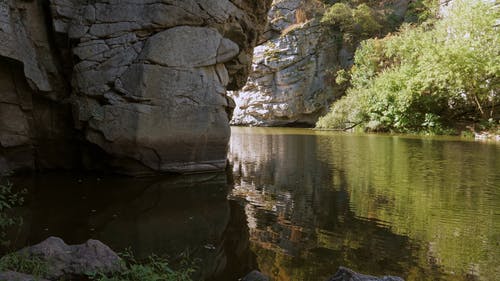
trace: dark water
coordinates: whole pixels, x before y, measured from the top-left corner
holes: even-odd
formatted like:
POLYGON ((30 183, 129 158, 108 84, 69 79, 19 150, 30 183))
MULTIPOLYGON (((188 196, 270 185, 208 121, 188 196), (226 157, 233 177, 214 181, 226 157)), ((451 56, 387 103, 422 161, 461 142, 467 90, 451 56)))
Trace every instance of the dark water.
POLYGON ((274 129, 234 128, 229 156, 231 164, 230 172, 220 174, 138 179, 92 175, 56 174, 12 179, 18 187, 28 188, 27 205, 17 212, 24 217, 23 228, 12 235, 15 247, 37 243, 51 235, 60 236, 69 243, 80 243, 89 238, 99 239, 118 251, 131 247, 139 258, 153 253, 169 256, 173 262, 184 259, 196 260, 200 269, 194 277, 198 280, 236 280, 250 270, 258 268, 275 280, 325 280, 340 264, 365 273, 398 275, 409 280, 473 280, 500 281, 500 159, 500 144, 468 142, 455 139, 441 139, 364 135, 349 135, 300 129, 274 129))

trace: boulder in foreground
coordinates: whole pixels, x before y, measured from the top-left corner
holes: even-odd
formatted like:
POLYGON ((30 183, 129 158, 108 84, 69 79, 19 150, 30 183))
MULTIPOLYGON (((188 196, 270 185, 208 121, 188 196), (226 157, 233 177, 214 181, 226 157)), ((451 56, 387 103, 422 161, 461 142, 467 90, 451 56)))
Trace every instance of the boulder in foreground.
POLYGON ((55 280, 63 279, 68 280, 75 276, 83 276, 88 274, 97 272, 104 273, 112 273, 122 270, 122 261, 116 253, 100 241, 91 239, 82 244, 74 245, 67 245, 61 238, 55 237, 50 237, 39 244, 22 249, 17 253, 31 257, 36 257, 47 263, 47 273, 44 277, 48 279, 55 280))

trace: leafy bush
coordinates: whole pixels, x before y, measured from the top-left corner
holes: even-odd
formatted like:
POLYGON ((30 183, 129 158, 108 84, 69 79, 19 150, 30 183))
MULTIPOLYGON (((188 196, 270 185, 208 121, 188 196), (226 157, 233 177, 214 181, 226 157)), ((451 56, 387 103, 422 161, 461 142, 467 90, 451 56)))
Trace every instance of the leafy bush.
POLYGON ((416 0, 409 3, 407 12, 405 18, 405 22, 421 23, 434 18, 437 13, 437 9, 439 8, 439 0, 416 0))
POLYGON ((467 120, 471 121, 495 119, 494 109, 500 104, 499 90, 500 48, 500 40, 496 23, 499 18, 498 6, 478 0, 468 1, 457 1, 447 17, 438 21, 431 27, 425 24, 417 27, 409 25, 403 26, 398 34, 388 36, 382 39, 372 39, 364 41, 356 53, 354 66, 350 71, 351 83, 352 87, 347 91, 347 96, 333 105, 330 113, 319 121, 317 126, 321 128, 348 128, 352 124, 362 124, 365 129, 402 132, 423 132, 438 133, 449 132, 447 128, 457 122, 467 120), (349 113, 347 109, 352 109, 356 114, 349 113))
POLYGON ((331 25, 337 27, 340 31, 351 35, 368 37, 380 31, 382 27, 377 18, 377 16, 374 10, 364 3, 359 5, 354 9, 344 3, 336 3, 327 9, 321 20, 323 24, 331 25))
POLYGON ((22 222, 21 218, 14 217, 9 214, 9 210, 15 207, 20 205, 24 202, 24 198, 22 196, 25 191, 15 192, 11 183, 8 182, 4 184, 0 183, 0 243, 6 247, 9 243, 6 239, 6 229, 13 226, 20 225, 22 222))

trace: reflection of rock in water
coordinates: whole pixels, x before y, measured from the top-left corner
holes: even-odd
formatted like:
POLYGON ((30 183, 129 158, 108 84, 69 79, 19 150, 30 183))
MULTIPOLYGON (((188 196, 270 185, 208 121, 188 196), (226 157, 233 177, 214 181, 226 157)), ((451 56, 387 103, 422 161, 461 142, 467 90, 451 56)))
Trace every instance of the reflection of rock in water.
POLYGON ((379 275, 391 274, 398 275, 408 274, 408 270, 422 270, 413 267, 415 263, 410 242, 407 237, 394 234, 379 222, 358 218, 350 208, 350 201, 346 178, 343 171, 333 169, 320 160, 316 148, 316 135, 293 134, 294 130, 287 130, 287 135, 245 134, 246 129, 233 129, 230 154, 235 178, 235 186, 231 196, 237 200, 244 201, 250 232, 251 246, 256 255, 259 269, 274 280, 322 280, 331 275, 339 265, 349 266, 356 270, 379 275))
POLYGON ((199 271, 195 279, 232 280, 242 276, 253 268, 252 256, 248 246, 248 229, 245 224, 244 213, 240 206, 227 200, 228 183, 226 174, 212 174, 148 179, 113 178, 99 180, 95 177, 83 177, 80 184, 76 177, 47 176, 18 181, 18 185, 30 187, 29 199, 25 219, 25 224, 19 246, 36 243, 51 235, 59 236, 69 243, 80 243, 89 238, 99 239, 117 251, 130 247, 140 259, 154 253, 160 255, 169 254, 172 260, 180 260, 181 253, 188 254, 190 259, 199 259, 199 271))

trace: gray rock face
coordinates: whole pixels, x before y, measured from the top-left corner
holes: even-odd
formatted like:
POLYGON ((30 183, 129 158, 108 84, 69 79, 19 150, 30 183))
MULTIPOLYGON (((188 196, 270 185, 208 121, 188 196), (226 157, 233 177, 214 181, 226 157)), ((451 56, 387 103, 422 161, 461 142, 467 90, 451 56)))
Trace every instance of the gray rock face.
MULTIPOLYGON (((273 126, 304 125, 314 126, 318 118, 328 112, 330 104, 342 95, 346 89, 335 84, 335 74, 337 70, 350 68, 354 62, 354 54, 359 42, 352 41, 348 44, 343 44, 341 32, 319 25, 319 19, 325 8, 319 1, 305 0, 274 0, 268 16, 268 26, 263 36, 261 45, 255 48, 251 74, 246 84, 242 90, 229 93, 237 104, 230 124, 237 125, 264 126, 273 126)), ((409 0, 396 0, 379 8, 392 11, 392 16, 403 19, 408 8, 409 0)))
POLYGON ((339 64, 338 48, 328 32, 319 23, 318 19, 313 19, 314 11, 306 11, 306 8, 311 9, 311 1, 303 0, 273 1, 273 6, 269 14, 269 25, 264 36, 266 41, 261 45, 255 48, 251 74, 244 88, 240 91, 231 92, 231 97, 235 100, 236 106, 231 123, 235 125, 276 126, 288 125, 298 123, 314 125, 318 117, 326 113, 330 103, 334 100, 335 96, 328 69, 339 64), (300 14, 307 18, 302 20, 300 14))
POLYGON ((115 171, 137 175, 165 172, 193 172, 219 170, 225 167, 227 146, 229 135, 229 115, 234 105, 226 96, 226 89, 238 89, 244 85, 249 71, 254 47, 264 27, 270 0, 144 0, 140 1, 118 0, 83 1, 79 0, 51 0, 48 8, 40 1, 22 1, 8 0, 0 2, 0 90, 0 173, 26 169, 76 166, 83 153, 84 166, 103 165, 88 155, 100 154, 115 171), (78 147, 93 149, 93 153, 74 149, 78 147))
POLYGON ((14 171, 26 169, 34 169, 39 166, 58 168, 67 166, 74 158, 74 147, 69 139, 73 137, 70 106, 65 102, 69 95, 69 91, 59 66, 57 55, 52 51, 48 34, 46 30, 46 18, 38 1, 20 1, 6 0, 0 2, 0 175, 14 171))
POLYGON ((23 249, 18 252, 22 255, 35 256, 46 262, 47 266, 47 275, 45 278, 53 280, 58 280, 62 278, 65 280, 71 280, 71 277, 78 276, 83 276, 89 273, 97 272, 106 273, 112 273, 122 270, 122 265, 121 260, 116 253, 112 251, 109 247, 96 240, 88 240, 86 243, 78 245, 67 245, 62 239, 55 237, 49 237, 48 239, 36 245, 23 249))
POLYGON ((341 267, 340 266, 338 270, 335 274, 335 275, 329 278, 328 281, 404 281, 402 278, 393 276, 374 277, 374 276, 365 275, 357 273, 347 268, 341 267))

